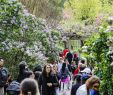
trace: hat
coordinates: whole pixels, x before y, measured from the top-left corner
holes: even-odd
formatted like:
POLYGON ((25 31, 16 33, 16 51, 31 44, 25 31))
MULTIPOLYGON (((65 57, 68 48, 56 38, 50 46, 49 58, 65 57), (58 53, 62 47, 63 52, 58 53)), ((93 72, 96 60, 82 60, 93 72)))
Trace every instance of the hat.
POLYGON ((33 72, 37 71, 41 71, 42 73, 42 66, 39 64, 35 66, 33 72))
POLYGON ((91 77, 87 74, 83 74, 81 78, 82 79, 82 83, 83 85, 86 81, 86 80, 90 78, 91 77))
POLYGON ((91 72, 90 68, 85 68, 85 69, 80 72, 82 72, 87 74, 91 74, 91 72))
POLYGON ((25 68, 27 65, 28 64, 24 61, 21 61, 19 64, 19 68, 24 69, 25 69, 25 68))

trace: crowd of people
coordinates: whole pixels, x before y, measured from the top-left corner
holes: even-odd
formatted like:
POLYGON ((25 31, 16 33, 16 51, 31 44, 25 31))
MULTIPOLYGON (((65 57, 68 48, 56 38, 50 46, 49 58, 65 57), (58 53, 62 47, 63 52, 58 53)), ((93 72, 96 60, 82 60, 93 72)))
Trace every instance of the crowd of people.
POLYGON ((100 83, 100 79, 92 73, 92 71, 89 66, 88 68, 87 61, 84 59, 80 58, 80 56, 75 52, 73 53, 67 49, 66 49, 61 53, 59 55, 59 59, 58 63, 50 64, 52 63, 46 63, 42 68, 42 65, 37 64, 34 68, 33 70, 30 70, 26 62, 24 61, 20 62, 18 68, 19 68, 19 72, 18 77, 14 80, 11 79, 11 76, 7 69, 4 66, 4 59, 2 58, 0 58, 0 95, 61 95, 60 92, 61 92, 65 95, 66 95, 66 90, 70 90, 70 95, 100 95, 99 89, 100 83))

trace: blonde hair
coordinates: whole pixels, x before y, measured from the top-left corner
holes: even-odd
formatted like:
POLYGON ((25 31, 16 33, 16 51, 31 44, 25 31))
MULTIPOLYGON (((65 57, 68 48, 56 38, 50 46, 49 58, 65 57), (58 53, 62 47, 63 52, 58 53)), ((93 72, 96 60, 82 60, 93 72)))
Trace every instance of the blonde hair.
POLYGON ((92 88, 92 87, 95 83, 99 83, 100 85, 100 79, 96 76, 95 75, 91 77, 86 81, 86 84, 88 88, 88 89, 92 88))

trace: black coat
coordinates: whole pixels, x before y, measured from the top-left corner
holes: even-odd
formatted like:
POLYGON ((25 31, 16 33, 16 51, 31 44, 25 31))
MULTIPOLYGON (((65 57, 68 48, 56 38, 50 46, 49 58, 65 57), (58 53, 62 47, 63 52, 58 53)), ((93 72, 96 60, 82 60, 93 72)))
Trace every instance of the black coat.
POLYGON ((41 95, 56 95, 55 87, 58 87, 59 85, 58 81, 56 76, 52 75, 51 75, 48 77, 47 77, 42 74, 39 79, 39 88, 41 95), (47 83, 52 83, 52 87, 47 86, 47 83))
POLYGON ((33 74, 32 73, 30 70, 24 70, 20 73, 19 74, 17 80, 20 84, 22 81, 23 80, 26 78, 30 78, 28 77, 33 74))
POLYGON ((70 64, 71 64, 71 63, 73 59, 73 54, 70 52, 68 52, 66 56, 67 59, 70 64))
POLYGON ((76 95, 76 92, 78 88, 79 88, 81 84, 80 83, 76 83, 78 84, 73 85, 71 91, 71 95, 76 95))

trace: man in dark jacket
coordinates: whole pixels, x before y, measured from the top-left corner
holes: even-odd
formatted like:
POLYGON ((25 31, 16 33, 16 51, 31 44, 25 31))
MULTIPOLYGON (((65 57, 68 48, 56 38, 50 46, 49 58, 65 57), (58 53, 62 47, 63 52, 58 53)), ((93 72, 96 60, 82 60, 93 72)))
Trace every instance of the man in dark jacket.
POLYGON ((4 59, 2 58, 0 58, 0 95, 4 95, 4 87, 7 81, 9 73, 8 75, 8 72, 7 68, 4 67, 4 59))
POLYGON ((80 87, 81 83, 81 76, 83 75, 80 74, 78 74, 75 76, 76 84, 73 85, 71 91, 71 95, 76 95, 76 92, 79 87, 80 87))
POLYGON ((26 78, 31 77, 29 76, 33 74, 32 71, 29 70, 26 62, 24 61, 23 61, 19 63, 19 74, 17 80, 20 84, 22 80, 26 78))
POLYGON ((38 83, 39 85, 39 79, 42 74, 42 66, 38 64, 34 67, 33 72, 35 76, 35 79, 38 83))
POLYGON ((66 56, 66 58, 68 61, 71 66, 71 63, 73 59, 73 54, 69 51, 66 56))

